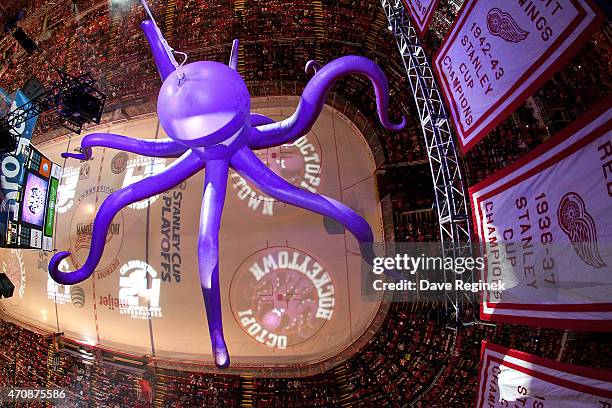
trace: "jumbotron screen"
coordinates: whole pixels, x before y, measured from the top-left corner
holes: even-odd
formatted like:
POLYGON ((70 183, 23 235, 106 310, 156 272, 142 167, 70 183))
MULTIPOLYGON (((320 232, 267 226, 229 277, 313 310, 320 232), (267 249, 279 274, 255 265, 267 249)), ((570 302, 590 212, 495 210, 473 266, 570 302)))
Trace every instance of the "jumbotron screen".
POLYGON ((15 209, 9 218, 7 233, 7 246, 15 248, 30 248, 41 249, 49 251, 53 249, 53 239, 55 206, 57 199, 57 193, 61 171, 61 167, 53 163, 39 151, 29 145, 24 168, 25 173, 23 179, 25 183, 20 189, 15 209))

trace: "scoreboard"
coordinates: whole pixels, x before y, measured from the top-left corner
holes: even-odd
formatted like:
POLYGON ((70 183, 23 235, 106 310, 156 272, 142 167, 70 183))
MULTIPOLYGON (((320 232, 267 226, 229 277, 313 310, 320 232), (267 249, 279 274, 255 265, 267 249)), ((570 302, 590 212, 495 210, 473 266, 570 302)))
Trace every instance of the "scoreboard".
MULTIPOLYGON (((58 187, 62 169, 30 144, 37 120, 36 116, 24 122, 15 122, 9 132, 17 139, 17 146, 14 152, 0 154, 0 247, 41 249, 49 251, 53 249, 53 239, 55 211, 58 187)), ((0 117, 10 112, 20 112, 28 106, 29 99, 20 89, 11 95, 0 88, 0 117)))
POLYGON ((15 202, 8 213, 6 236, 6 247, 40 249, 48 251, 53 250, 53 239, 55 212, 59 182, 62 170, 60 166, 52 162, 33 146, 29 145, 24 148, 24 161, 22 182, 19 184, 15 202))

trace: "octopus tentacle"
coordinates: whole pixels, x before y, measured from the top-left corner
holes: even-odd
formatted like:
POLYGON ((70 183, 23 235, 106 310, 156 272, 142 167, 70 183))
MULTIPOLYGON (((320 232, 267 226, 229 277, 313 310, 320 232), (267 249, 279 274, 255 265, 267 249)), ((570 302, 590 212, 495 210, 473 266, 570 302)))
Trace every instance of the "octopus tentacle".
POLYGON ((364 75, 369 78, 373 85, 375 90, 379 120, 385 128, 395 131, 401 130, 406 125, 406 119, 402 118, 401 123, 397 124, 392 123, 387 115, 389 92, 387 80, 383 72, 377 64, 367 58, 356 56, 345 56, 332 61, 318 70, 305 87, 296 110, 293 115, 285 120, 271 124, 257 127, 258 132, 253 132, 249 138, 249 146, 254 149, 260 149, 292 142, 309 132, 321 112, 329 91, 336 81, 346 75, 353 73, 364 75))
POLYGON ((250 116, 251 126, 253 127, 275 123, 275 121, 267 116, 262 114, 256 113, 251 113, 250 116))
POLYGON ((174 63, 171 59, 162 41, 165 41, 159 32, 157 32, 158 29, 152 20, 144 20, 140 26, 149 44, 154 60, 162 81, 164 81, 170 74, 176 70, 176 67, 174 63))
POLYGON ((289 183, 274 173, 263 164, 252 151, 244 147, 236 152, 231 161, 231 166, 265 193, 278 200, 295 206, 303 208, 334 219, 350 231, 360 244, 362 255, 367 262, 371 264, 374 257, 374 253, 372 245, 374 240, 373 233, 368 223, 354 211, 345 205, 331 198, 301 189, 289 183))
POLYGON ((318 71, 322 68, 321 64, 318 61, 314 60, 309 60, 306 64, 305 69, 305 73, 308 74, 311 72, 315 74, 318 71))
POLYGON ((176 186, 206 166, 194 153, 190 152, 185 154, 162 172, 135 183, 111 194, 102 204, 94 221, 92 233, 92 241, 87 259, 83 266, 74 272, 59 272, 59 265, 62 260, 70 255, 70 252, 63 251, 55 254, 49 262, 49 273, 53 280, 60 284, 71 285, 81 282, 91 276, 98 264, 102 256, 105 244, 105 240, 110 224, 117 213, 123 208, 128 205, 168 190, 176 186))
POLYGON ((229 67, 235 70, 236 72, 238 69, 239 45, 239 41, 238 39, 234 39, 232 45, 231 55, 230 56, 229 67))
POLYGON ((93 133, 84 137, 81 142, 81 153, 70 153, 68 152, 62 153, 62 157, 83 160, 88 160, 92 158, 92 147, 106 147, 153 157, 178 157, 185 153, 189 148, 169 138, 154 140, 143 140, 131 138, 120 135, 108 133, 93 133))
POLYGON ((209 160, 206 165, 204 189, 200 219, 200 226, 198 246, 199 276, 205 304, 214 360, 216 365, 221 368, 226 368, 230 362, 229 355, 223 333, 219 278, 219 232, 222 213, 225 199, 228 174, 228 162, 224 160, 209 160))

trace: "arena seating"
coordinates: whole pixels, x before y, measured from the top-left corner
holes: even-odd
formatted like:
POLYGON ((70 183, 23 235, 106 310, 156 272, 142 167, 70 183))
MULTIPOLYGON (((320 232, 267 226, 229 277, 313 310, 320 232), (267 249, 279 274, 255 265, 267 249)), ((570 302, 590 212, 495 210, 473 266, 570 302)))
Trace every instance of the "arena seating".
MULTIPOLYGON (((443 303, 393 303, 379 332, 361 351, 332 371, 314 376, 298 378, 252 378, 253 407, 338 407, 347 400, 360 407, 382 406, 397 407, 412 403, 419 407, 446 407, 450 401, 455 406, 471 406, 477 375, 481 340, 486 340, 548 358, 595 367, 610 367, 609 349, 611 340, 591 333, 571 332, 567 341, 562 343, 561 330, 529 328, 525 326, 476 324, 453 331, 446 328, 446 313, 443 303), (428 389, 435 377, 436 386, 428 389)), ((125 406, 142 407, 152 406, 150 401, 144 399, 138 385, 143 378, 155 378, 156 399, 166 408, 202 406, 239 407, 242 389, 240 377, 236 376, 161 369, 154 372, 136 374, 129 367, 121 368, 119 364, 109 365, 100 361, 94 348, 80 355, 63 347, 55 351, 49 335, 38 334, 12 323, 0 321, 0 386, 15 383, 32 386, 62 387, 69 390, 66 407, 99 406, 121 407, 125 406)), ((464 311, 466 321, 471 319, 475 311, 467 306, 464 311)))
POLYGON ((158 388, 163 395, 161 399, 165 408, 177 408, 197 406, 207 406, 240 407, 240 380, 238 376, 232 376, 205 374, 185 371, 180 373, 164 370, 157 375, 159 386, 158 388))
POLYGON ((292 407, 323 407, 338 406, 337 386, 332 375, 328 373, 314 377, 291 379, 260 378, 253 381, 253 406, 260 408, 269 408, 289 406, 292 407))

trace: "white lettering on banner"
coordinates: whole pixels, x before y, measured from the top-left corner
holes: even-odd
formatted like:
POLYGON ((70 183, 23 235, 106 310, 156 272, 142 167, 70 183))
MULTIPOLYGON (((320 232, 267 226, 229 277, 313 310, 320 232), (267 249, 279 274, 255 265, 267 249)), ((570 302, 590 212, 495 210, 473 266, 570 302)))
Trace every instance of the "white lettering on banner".
POLYGON ((413 19, 420 34, 423 34, 426 30, 432 17, 434 12, 437 7, 438 0, 403 0, 406 7, 413 19))
POLYGON ((612 197, 612 143, 610 140, 606 140, 597 148, 600 153, 600 157, 601 167, 606 184, 605 188, 609 196, 612 197))
POLYGON ((612 402, 612 377, 604 370, 595 370, 558 362, 500 346, 484 341, 482 347, 479 374, 479 382, 476 408, 494 408, 519 407, 542 408, 565 407, 602 407, 612 402))
POLYGON ((612 329, 612 308, 609 301, 612 296, 612 276, 608 273, 612 264, 612 231, 607 225, 612 199, 606 167, 612 153, 612 109, 607 109, 602 105, 594 109, 575 123, 575 133, 567 132, 557 135, 518 162, 512 171, 498 173, 469 190, 475 215, 474 219, 479 239, 486 244, 486 264, 483 281, 505 283, 506 289, 503 293, 493 290, 484 292, 481 316, 486 320, 506 321, 519 316, 525 324, 555 327, 561 322, 569 328, 579 329, 593 321, 595 330, 612 329))
POLYGON ((435 57, 435 67, 457 131, 462 149, 466 152, 491 129, 508 115, 560 67, 559 61, 579 48, 579 43, 587 38, 581 34, 594 31, 599 20, 587 0, 577 0, 572 2, 523 0, 512 2, 502 2, 466 0, 451 32, 435 57))

